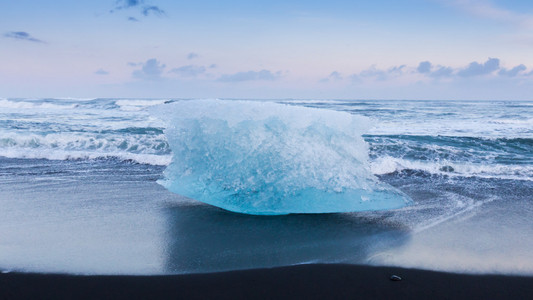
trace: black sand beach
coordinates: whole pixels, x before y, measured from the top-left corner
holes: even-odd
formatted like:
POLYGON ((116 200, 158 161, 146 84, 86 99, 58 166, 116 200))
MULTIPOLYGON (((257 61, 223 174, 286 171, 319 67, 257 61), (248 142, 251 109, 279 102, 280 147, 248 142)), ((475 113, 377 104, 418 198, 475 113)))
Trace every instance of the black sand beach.
POLYGON ((348 265, 318 265, 303 265, 266 269, 260 269, 202 274, 154 276, 83 276, 52 274, 20 273, 8 273, 0 274, 0 299, 277 299, 281 298, 300 299, 493 299, 533 299, 533 277, 490 275, 468 275, 389 267, 379 267, 348 265), (402 281, 391 281, 391 275, 399 275, 402 281))
MULTIPOLYGON (((171 193, 159 184, 174 153, 165 135, 165 126, 153 123, 148 112, 151 102, 142 100, 96 99, 86 101, 55 99, 5 101, 0 121, 9 126, 0 156, 0 270, 17 270, 29 273, 0 272, 0 299, 203 299, 308 298, 417 299, 533 299, 533 205, 532 132, 529 126, 533 103, 497 102, 383 101, 313 102, 311 106, 377 117, 378 130, 363 136, 368 152, 368 163, 353 166, 353 175, 370 172, 379 180, 396 188, 413 199, 414 204, 404 209, 371 212, 300 214, 262 216, 234 213, 171 193), (525 274, 530 277, 460 275, 461 271, 494 274, 525 274), (371 267, 367 265, 412 267, 420 270, 393 267, 371 267), (390 281, 392 274, 403 277, 403 281, 390 281), (97 277, 65 274, 103 274, 97 277)), ((303 169, 304 173, 336 176, 316 158, 303 169)), ((316 144, 312 138, 303 148, 310 153, 336 150, 336 143, 316 144)), ((252 127, 244 126, 236 138, 243 141, 256 134, 246 129, 266 127, 262 123, 252 127)), ((263 159, 244 167, 248 170, 270 165, 268 155, 254 153, 263 159)), ((284 164, 274 163, 279 172, 290 174, 290 181, 299 182, 300 173, 283 169, 284 164)), ((279 121, 285 125, 306 117, 302 112, 279 121)), ((330 131, 317 130, 316 141, 330 140, 330 131)), ((277 134, 284 141, 292 141, 292 135, 281 129, 277 134)), ((283 150, 290 158, 302 144, 283 150)), ((216 160, 217 171, 225 169, 225 160, 216 160)), ((231 173, 237 178, 246 173, 236 169, 231 173)), ((316 186, 324 186, 329 180, 318 180, 316 186)), ((197 143, 193 149, 207 150, 197 143)))

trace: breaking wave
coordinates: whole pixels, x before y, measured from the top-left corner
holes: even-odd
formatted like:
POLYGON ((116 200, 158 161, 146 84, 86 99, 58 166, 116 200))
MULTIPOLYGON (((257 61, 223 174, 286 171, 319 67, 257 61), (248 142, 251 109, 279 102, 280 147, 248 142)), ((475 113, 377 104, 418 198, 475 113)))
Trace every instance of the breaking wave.
POLYGON ((445 161, 435 162, 430 162, 416 161, 388 156, 384 156, 377 159, 371 163, 371 169, 374 174, 378 175, 382 175, 409 170, 422 171, 429 174, 456 177, 469 177, 490 178, 520 180, 528 180, 533 181, 533 165, 515 165, 471 163, 445 161))
MULTIPOLYGON (((171 161, 170 150, 165 138, 162 134, 158 136, 147 134, 121 134, 120 130, 115 134, 101 134, 100 136, 92 134, 68 133, 52 133, 44 135, 34 134, 23 135, 7 134, 0 138, 0 156, 12 158, 36 158, 56 160, 87 159, 110 158, 117 158, 123 160, 132 160, 143 164, 166 165, 171 161)), ((139 128, 135 128, 135 132, 143 131, 139 128)))

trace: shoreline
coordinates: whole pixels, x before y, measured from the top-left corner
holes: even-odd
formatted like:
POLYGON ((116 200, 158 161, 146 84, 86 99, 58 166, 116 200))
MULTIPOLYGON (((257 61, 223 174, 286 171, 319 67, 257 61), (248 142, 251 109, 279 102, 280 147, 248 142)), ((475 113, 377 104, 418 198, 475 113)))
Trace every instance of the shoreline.
POLYGON ((533 276, 460 274, 395 267, 384 267, 338 264, 305 264, 275 268, 242 270, 214 273, 175 275, 80 275, 9 272, 0 274, 0 299, 184 299, 271 299, 275 298, 336 299, 465 299, 533 299, 533 276), (393 275, 401 276, 402 281, 393 281, 389 278, 393 275))

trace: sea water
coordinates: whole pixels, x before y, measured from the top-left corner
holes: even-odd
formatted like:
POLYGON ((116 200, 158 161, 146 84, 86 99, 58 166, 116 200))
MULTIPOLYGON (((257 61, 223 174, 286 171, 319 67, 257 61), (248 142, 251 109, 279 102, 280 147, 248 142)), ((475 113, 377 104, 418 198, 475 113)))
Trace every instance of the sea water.
MULTIPOLYGON (((285 100, 253 101, 217 100, 232 108, 212 120, 225 120, 229 127, 213 126, 215 136, 191 134, 188 138, 203 137, 217 149, 222 139, 212 140, 218 135, 231 132, 229 138, 246 132, 253 139, 265 124, 284 128, 264 136, 264 141, 273 141, 251 162, 264 165, 256 159, 272 157, 271 167, 283 162, 288 168, 276 168, 272 189, 278 203, 305 185, 331 196, 349 189, 397 191, 397 196, 412 200, 411 205, 390 210, 326 214, 327 208, 319 205, 313 214, 294 214, 278 216, 256 216, 229 212, 196 200, 168 190, 183 177, 176 144, 184 141, 175 137, 176 130, 187 129, 198 116, 189 111, 183 116, 177 108, 183 104, 198 105, 200 101, 192 99, 0 99, 0 269, 7 270, 101 274, 157 274, 203 272, 318 262, 393 265, 460 272, 520 274, 533 274, 533 231, 530 221, 533 217, 533 101, 425 101, 285 100), (260 113, 265 117, 242 119, 249 107, 268 107, 260 113), (303 179, 298 182, 283 181, 282 170, 289 170, 303 179), (318 156, 315 171, 290 165, 291 160, 303 167, 318 156), (335 143, 322 141, 324 132, 334 138, 335 143), (305 143, 305 148, 290 148, 291 142, 305 143), (290 156, 286 159, 273 150, 287 150, 290 156), (338 168, 343 159, 350 162, 347 169, 338 168), (329 168, 343 176, 326 175, 329 168), (270 109, 281 105, 284 109, 276 112, 270 109), (301 134, 309 127, 311 135, 301 134)), ((229 173, 239 180, 223 185, 244 200, 253 193, 246 189, 247 180, 254 175, 251 185, 257 193, 263 193, 270 185, 266 178, 251 172, 258 167, 243 163, 229 173)), ((216 168, 223 175, 228 161, 219 156, 203 166, 197 178, 214 173, 204 168, 216 168)), ((225 155, 231 155, 239 141, 234 140, 225 155)), ((259 146, 246 139, 245 147, 259 146)))

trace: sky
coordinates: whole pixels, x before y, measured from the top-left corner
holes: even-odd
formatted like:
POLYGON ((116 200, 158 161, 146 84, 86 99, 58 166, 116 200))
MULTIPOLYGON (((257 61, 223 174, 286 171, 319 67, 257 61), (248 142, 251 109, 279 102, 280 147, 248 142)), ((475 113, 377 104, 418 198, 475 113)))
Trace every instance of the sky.
POLYGON ((268 1, 214 0, 181 1, 163 0, 99 0, 85 1, 8 0, 0 2, 0 97, 64 97, 87 98, 103 97, 138 98, 253 98, 344 99, 533 100, 533 0, 377 0, 373 1, 341 0, 318 1, 272 0, 268 1))

